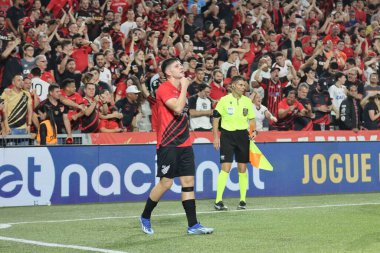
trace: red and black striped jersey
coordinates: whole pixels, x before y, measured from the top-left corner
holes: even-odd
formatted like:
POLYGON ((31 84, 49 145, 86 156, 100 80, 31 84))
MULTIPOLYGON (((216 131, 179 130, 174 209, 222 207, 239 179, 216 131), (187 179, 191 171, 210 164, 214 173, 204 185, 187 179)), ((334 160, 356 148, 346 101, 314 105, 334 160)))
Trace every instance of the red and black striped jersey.
POLYGON ((174 98, 178 98, 180 94, 180 90, 173 85, 170 81, 166 81, 160 85, 156 93, 158 117, 157 143, 157 147, 184 147, 191 146, 191 142, 189 132, 189 125, 187 111, 186 112, 187 105, 181 114, 177 114, 167 107, 166 102, 170 99, 174 98))

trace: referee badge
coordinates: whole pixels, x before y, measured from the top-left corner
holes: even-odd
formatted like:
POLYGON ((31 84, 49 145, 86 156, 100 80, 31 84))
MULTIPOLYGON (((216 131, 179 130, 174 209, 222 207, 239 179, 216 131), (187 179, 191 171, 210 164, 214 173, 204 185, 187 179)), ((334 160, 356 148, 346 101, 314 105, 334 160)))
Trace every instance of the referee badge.
POLYGON ((247 116, 248 114, 248 109, 247 108, 243 108, 243 116, 247 116))
POLYGON ((233 115, 234 113, 234 108, 233 107, 229 107, 227 108, 227 112, 229 115, 233 115))

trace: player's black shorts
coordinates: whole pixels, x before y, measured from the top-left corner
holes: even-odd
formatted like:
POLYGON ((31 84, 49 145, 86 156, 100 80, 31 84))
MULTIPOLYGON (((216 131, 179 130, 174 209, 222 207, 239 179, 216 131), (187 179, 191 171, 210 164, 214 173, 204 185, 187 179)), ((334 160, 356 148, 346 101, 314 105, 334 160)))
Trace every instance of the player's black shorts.
POLYGON ((157 177, 162 177, 171 178, 185 176, 194 176, 195 174, 194 152, 191 146, 187 147, 160 147, 157 151, 157 177))
POLYGON ((245 163, 249 162, 249 138, 248 131, 246 130, 227 131, 222 129, 220 139, 220 163, 232 163, 235 154, 235 161, 238 163, 245 163))

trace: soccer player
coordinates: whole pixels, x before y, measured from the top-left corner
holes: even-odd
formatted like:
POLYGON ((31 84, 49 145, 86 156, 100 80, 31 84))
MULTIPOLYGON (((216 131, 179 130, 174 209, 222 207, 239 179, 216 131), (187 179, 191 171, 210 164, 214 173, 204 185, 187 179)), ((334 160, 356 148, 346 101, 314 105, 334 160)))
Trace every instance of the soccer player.
POLYGON ((161 84, 156 93, 157 105, 160 116, 158 124, 157 139, 157 176, 161 180, 151 191, 140 219, 141 226, 144 233, 149 234, 153 234, 154 232, 151 226, 151 213, 165 192, 171 188, 174 177, 179 177, 182 188, 182 202, 188 221, 187 234, 209 234, 213 232, 214 228, 207 228, 198 223, 196 215, 196 210, 194 188, 194 178, 195 172, 194 155, 189 136, 189 130, 186 101, 186 95, 189 81, 184 74, 184 69, 180 61, 175 58, 170 58, 162 62, 161 68, 167 79, 167 81, 161 84))
POLYGON ((238 164, 238 171, 240 191, 240 201, 237 209, 246 209, 246 193, 248 186, 248 176, 246 172, 247 167, 246 163, 249 162, 249 138, 254 139, 256 135, 255 124, 255 113, 253 109, 253 105, 250 99, 244 95, 245 89, 247 82, 243 76, 233 76, 231 83, 231 87, 232 93, 221 98, 216 107, 213 114, 214 118, 213 123, 214 146, 216 150, 220 150, 220 156, 221 170, 218 177, 217 188, 217 194, 214 207, 217 210, 227 210, 228 208, 224 204, 222 200, 223 194, 235 154, 235 159, 238 164), (218 128, 221 119, 221 133, 219 139, 218 128))

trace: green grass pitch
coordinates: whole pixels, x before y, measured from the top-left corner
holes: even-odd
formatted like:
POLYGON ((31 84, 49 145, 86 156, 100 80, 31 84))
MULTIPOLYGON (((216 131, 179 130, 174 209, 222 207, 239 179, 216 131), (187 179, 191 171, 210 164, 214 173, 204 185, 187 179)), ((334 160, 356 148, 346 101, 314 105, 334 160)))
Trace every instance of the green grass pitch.
POLYGON ((94 252, 163 253, 240 252, 380 252, 380 193, 369 193, 367 194, 348 194, 293 197, 269 197, 251 198, 247 200, 248 210, 242 211, 235 210, 239 199, 225 199, 225 204, 229 206, 229 211, 219 212, 213 211, 213 200, 197 200, 198 218, 203 225, 216 228, 214 234, 200 236, 196 235, 188 236, 186 232, 187 223, 180 201, 161 201, 152 216, 152 225, 156 233, 151 236, 142 233, 137 218, 140 214, 145 203, 123 203, 101 204, 0 208, 0 224, 10 224, 10 227, 0 229, 0 253, 41 252, 94 252))

